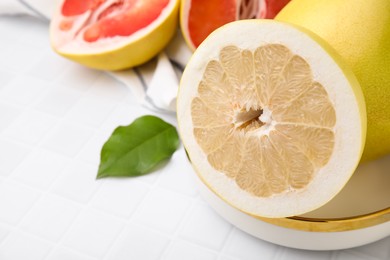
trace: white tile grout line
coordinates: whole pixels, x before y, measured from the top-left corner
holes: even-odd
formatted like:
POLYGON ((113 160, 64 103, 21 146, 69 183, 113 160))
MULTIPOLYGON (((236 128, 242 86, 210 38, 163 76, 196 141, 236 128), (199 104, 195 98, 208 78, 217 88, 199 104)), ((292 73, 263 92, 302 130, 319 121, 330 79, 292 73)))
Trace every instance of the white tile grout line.
MULTIPOLYGON (((195 206, 196 203, 199 202, 199 193, 197 189, 197 193, 195 196, 191 196, 186 194, 184 194, 162 187, 159 188, 163 189, 168 190, 182 195, 188 198, 190 202, 189 205, 183 215, 181 219, 177 225, 174 231, 170 236, 170 240, 164 251, 162 253, 159 258, 161 260, 169 253, 169 250, 172 246, 173 240, 176 238, 180 238, 180 232, 182 229, 184 225, 185 220, 188 218, 191 211, 195 206)), ((159 183, 161 178, 158 178, 160 179, 156 182, 156 186, 160 184, 159 183)), ((187 240, 186 240, 186 241, 190 242, 187 240)))
MULTIPOLYGON (((182 225, 182 223, 186 218, 189 213, 188 212, 192 209, 193 205, 198 199, 197 195, 195 197, 185 194, 160 186, 160 184, 162 177, 162 172, 157 173, 149 173, 152 174, 159 174, 158 178, 151 184, 147 183, 145 184, 150 185, 148 192, 144 195, 143 199, 139 201, 135 209, 132 213, 128 218, 122 217, 127 221, 126 225, 128 225, 132 222, 139 211, 143 206, 142 202, 146 200, 151 192, 152 192, 158 187, 159 189, 175 193, 186 198, 191 201, 188 207, 184 213, 182 218, 177 225, 174 232, 171 234, 165 233, 157 229, 153 229, 142 223, 138 223, 148 229, 154 232, 158 233, 171 240, 176 237, 182 225)), ((103 259, 107 259, 110 254, 109 252, 113 250, 111 246, 103 258, 103 259)), ((125 230, 125 228, 117 237, 115 240, 117 240, 125 230)), ((168 247, 170 243, 166 246, 168 247)))
MULTIPOLYGON (((71 228, 76 220, 77 220, 82 213, 88 209, 96 210, 104 214, 104 215, 108 215, 118 219, 120 222, 124 222, 124 220, 120 218, 113 214, 109 214, 101 209, 97 209, 90 205, 103 183, 99 183, 97 188, 95 189, 90 197, 86 203, 78 202, 66 197, 67 196, 58 195, 58 196, 74 203, 80 204, 83 206, 82 207, 71 222, 66 230, 62 235, 58 241, 56 245, 52 250, 56 249, 60 245, 65 247, 62 243, 67 234, 70 232, 71 228)), ((79 155, 83 149, 87 144, 87 141, 83 146, 79 148, 79 151, 75 154, 73 158, 79 158, 79 155)), ((57 181, 53 181, 50 188, 48 190, 52 192, 52 187, 56 182, 57 181)), ((94 135, 89 138, 92 138, 98 135, 100 133, 97 131, 95 131, 94 135)), ((89 165, 91 165, 91 163, 83 161, 84 160, 78 160, 89 165)), ((81 254, 85 254, 77 250, 72 248, 72 250, 77 252, 81 254)), ((57 176, 56 180, 60 177, 60 173, 59 176, 57 176)), ((119 106, 118 102, 115 107, 119 106)), ((95 179, 95 181, 99 181, 97 180, 95 179)), ((122 230, 120 233, 123 232, 122 230)))
MULTIPOLYGON (((108 259, 108 258, 112 253, 113 248, 116 243, 115 243, 123 234, 126 230, 126 226, 128 226, 134 219, 134 217, 142 206, 144 201, 145 201, 151 192, 153 191, 157 184, 159 179, 161 178, 161 172, 158 172, 160 176, 157 176, 157 180, 155 180, 152 184, 144 182, 145 184, 149 186, 147 191, 144 195, 144 197, 140 200, 132 213, 129 217, 122 217, 125 221, 125 226, 121 232, 119 232, 117 236, 113 240, 111 245, 110 245, 101 259, 108 259)), ((153 172, 149 174, 155 174, 157 173, 153 172)), ((143 176, 139 176, 140 179, 143 176)))
MULTIPOLYGON (((23 221, 34 207, 44 196, 46 194, 50 193, 54 195, 51 191, 53 186, 63 174, 59 174, 52 182, 49 187, 44 190, 34 187, 29 186, 22 182, 15 180, 11 177, 13 173, 11 173, 4 179, 12 179, 12 181, 39 192, 40 194, 39 196, 17 225, 14 225, 13 228, 18 230, 22 232, 25 232, 34 236, 45 240, 53 244, 53 241, 51 241, 21 229, 20 226, 23 221)), ((53 248, 48 252, 48 257, 52 251, 58 246, 69 231, 71 227, 76 220, 82 212, 89 208, 95 209, 107 214, 107 212, 88 206, 98 191, 101 185, 93 192, 93 193, 86 204, 81 203, 70 199, 64 196, 58 194, 54 194, 60 197, 73 203, 80 204, 84 206, 76 215, 69 225, 67 231, 62 234, 53 248)), ((57 121, 55 125, 53 125, 53 130, 49 131, 45 136, 39 140, 35 146, 47 151, 57 153, 42 147, 42 143, 48 138, 46 137, 50 135, 50 132, 54 131, 55 127, 66 121, 66 114, 70 111, 68 110, 64 116, 60 117, 56 117, 57 121)), ((78 158, 81 152, 87 143, 84 143, 83 145, 74 156, 61 155, 66 157, 67 161, 64 166, 64 168, 71 163, 72 159, 78 158)), ((36 101, 28 105, 23 106, 23 111, 26 111, 29 107, 35 110, 34 106, 41 100, 37 99, 36 101)), ((135 215, 139 208, 142 204, 142 202, 152 190, 152 188, 146 193, 144 198, 138 205, 136 209, 131 215, 135 215)), ((13 140, 14 142, 22 145, 31 148, 31 145, 21 142, 17 140, 13 140)), ((113 108, 113 110, 119 106, 119 104, 124 102, 118 102, 113 108)), ((48 88, 42 91, 46 93, 52 89, 48 88)), ((99 133, 98 131, 94 131, 94 134, 91 138, 99 133)), ((85 93, 80 93, 83 97, 88 95, 85 93)), ((157 186, 158 180, 154 182, 154 186, 157 186)), ((112 214, 108 214, 111 216, 118 217, 112 214)), ((128 224, 132 220, 128 220, 127 223, 128 224)), ((114 239, 114 240, 118 239, 119 235, 114 239)), ((85 163, 90 164, 89 161, 85 163)), ((119 218, 122 222, 124 220, 119 218)), ((5 237, 3 241, 7 239, 5 237)), ((46 112, 42 112, 46 114, 46 112)), ((109 250, 107 250, 107 254, 109 250)), ((80 161, 84 162, 83 160, 80 161)))
MULTIPOLYGON (((89 200, 84 206, 84 208, 79 211, 74 218, 70 223, 67 230, 56 243, 52 241, 42 237, 36 235, 20 228, 20 226, 23 221, 29 214, 35 206, 45 195, 49 193, 55 195, 51 191, 53 186, 62 175, 63 174, 59 173, 46 190, 43 190, 26 184, 20 181, 13 179, 12 176, 13 172, 17 169, 18 166, 16 166, 13 171, 4 178, 3 177, 3 181, 10 180, 30 189, 36 191, 40 193, 38 197, 20 220, 18 224, 12 226, 14 230, 18 230, 34 236, 49 242, 55 245, 49 250, 47 256, 44 258, 47 258, 54 249, 57 248, 63 238, 70 229, 70 228, 81 213, 82 211, 86 209, 89 203, 93 198, 99 189, 101 185, 98 186, 89 200)), ((51 130, 33 146, 20 141, 16 140, 12 140, 12 142, 29 148, 30 152, 24 156, 28 156, 32 151, 34 146, 53 153, 57 153, 42 147, 42 144, 50 134, 54 130, 51 130)), ((84 143, 77 153, 72 157, 66 155, 60 154, 62 156, 66 157, 68 161, 64 164, 64 168, 71 163, 72 159, 77 158, 83 148, 88 143, 84 143)), ((58 120, 55 124, 52 129, 56 129, 54 127, 65 121, 65 115, 58 120)), ((70 199, 66 197, 55 194, 60 197, 77 204, 83 204, 76 201, 70 199)), ((33 110, 34 108, 33 104, 23 106, 23 111, 27 110, 30 106, 33 110)), ((9 232, 0 245, 6 241, 11 232, 9 232)), ((91 138, 97 135, 97 131, 96 130, 91 138)), ((80 93, 84 96, 86 93, 80 93)), ((50 91, 47 88, 46 92, 50 91)), ((118 103, 115 107, 116 107, 120 104, 118 103)), ((84 163, 91 164, 86 162, 84 163)))
MULTIPOLYGON (((19 182, 17 182, 17 183, 35 191, 40 192, 40 194, 36 200, 34 202, 31 207, 24 215, 20 220, 18 224, 14 225, 13 224, 13 229, 30 235, 46 241, 52 244, 52 248, 47 252, 47 254, 44 259, 46 259, 54 248, 58 246, 58 242, 59 242, 61 238, 57 241, 53 241, 44 237, 42 237, 21 228, 20 226, 23 222, 24 220, 30 213, 38 202, 43 199, 45 195, 49 193, 49 189, 45 191, 43 191, 37 188, 29 186, 23 183, 19 182)), ((78 212, 74 218, 70 223, 68 229, 69 229, 71 225, 75 220, 80 213, 81 209, 80 212, 78 212)), ((62 196, 58 196, 57 194, 53 194, 51 195, 57 196, 63 198, 62 196)), ((64 199, 66 199, 75 203, 75 201, 70 200, 66 198, 64 199)), ((54 185, 55 181, 53 181, 53 182, 50 186, 54 185)), ((61 175, 62 174, 59 174, 56 179, 61 175)), ((7 240, 5 238, 3 241, 7 240)), ((0 246, 1 248, 1 243, 0 246)))
MULTIPOLYGON (((101 185, 100 183, 97 188, 96 188, 86 204, 81 203, 77 201, 72 200, 64 196, 59 195, 52 192, 52 188, 63 174, 63 170, 59 173, 46 190, 37 189, 34 187, 29 186, 23 183, 22 184, 27 187, 35 189, 41 193, 37 200, 33 204, 30 209, 29 209, 16 227, 18 230, 20 225, 29 213, 32 210, 39 200, 41 200, 44 195, 49 193, 60 197, 73 203, 80 204, 84 207, 78 212, 74 218, 70 223, 67 229, 58 240, 56 246, 52 248, 49 252, 53 250, 58 246, 69 231, 71 227, 76 220, 79 216, 88 206, 99 189, 101 185)), ((53 127, 51 131, 50 131, 34 146, 50 152, 57 153, 42 147, 42 143, 48 138, 46 137, 50 135, 50 132, 54 131, 55 127, 66 121, 66 114, 70 112, 68 109, 67 113, 62 117, 56 117, 59 119, 53 127)), ((77 153, 72 157, 66 155, 60 154, 62 156, 66 157, 67 161, 64 165, 63 169, 66 168, 71 162, 75 160, 87 144, 86 141, 79 149, 77 153)), ((98 134, 98 131, 94 131, 94 134, 89 138, 92 138, 98 134)), ((86 93, 81 93, 80 92, 81 96, 86 96, 86 93)), ((90 164, 89 162, 85 162, 81 160, 83 163, 90 164)), ((114 106, 115 109, 119 104, 119 103, 114 106)), ((7 176, 9 179, 12 173, 7 176)), ((48 88, 46 92, 50 91, 48 88)))
MULTIPOLYGON (((284 256, 287 249, 287 247, 281 246, 277 246, 274 251, 274 253, 272 257, 273 260, 283 260, 283 256, 284 256)), ((269 243, 268 241, 267 243, 269 243)))
MULTIPOLYGON (((225 253, 227 245, 232 238, 232 235, 234 231, 236 228, 235 226, 231 224, 231 227, 224 241, 220 251, 219 250, 217 260, 220 260, 224 255, 225 257, 225 253)), ((216 211, 215 213, 217 214, 216 211)), ((225 221, 227 221, 226 219, 225 221)))
POLYGON ((125 225, 124 227, 117 235, 113 240, 108 248, 101 258, 102 259, 108 259, 112 253, 112 249, 113 250, 116 243, 123 235, 126 230, 126 228, 131 222, 139 209, 142 205, 142 202, 147 198, 148 194, 152 192, 153 188, 149 188, 148 192, 145 194, 144 198, 139 201, 138 204, 132 214, 126 219, 123 217, 125 220, 125 225))
MULTIPOLYGON (((100 259, 95 257, 84 253, 76 250, 70 247, 63 245, 59 246, 63 248, 64 248, 70 251, 75 254, 77 254, 84 257, 96 260, 98 260, 100 259)), ((50 251, 43 259, 40 260, 44 260, 51 256, 51 254, 54 250, 55 249, 51 250, 50 251)), ((54 247, 56 248, 60 247, 58 246, 58 245, 54 247)), ((68 259, 71 260, 73 259, 68 259)))
POLYGON ((171 248, 173 244, 173 240, 180 237, 180 232, 182 229, 184 225, 185 221, 188 217, 191 211, 195 205, 197 201, 197 198, 191 197, 189 196, 190 203, 188 207, 184 213, 181 219, 177 225, 174 232, 172 233, 171 238, 165 249, 160 256, 159 259, 163 260, 168 253, 169 253, 169 249, 171 248))
MULTIPOLYGON (((88 210, 86 209, 91 209, 100 212, 105 215, 110 216, 125 224, 125 226, 129 225, 133 220, 134 217, 142 206, 143 202, 154 189, 158 184, 158 180, 162 177, 158 175, 158 179, 151 184, 145 182, 145 185, 149 186, 147 191, 142 199, 138 203, 131 215, 128 217, 116 216, 118 215, 108 213, 105 210, 93 207, 91 204, 94 198, 102 185, 101 183, 98 188, 94 191, 92 196, 89 199, 84 205, 84 206, 72 221, 67 231, 63 234, 61 238, 57 244, 61 244, 62 240, 66 237, 66 233, 68 233, 71 227, 78 217, 82 212, 88 210)), ((103 255, 101 259, 106 259, 110 254, 115 243, 121 236, 126 229, 124 228, 113 240, 111 244, 103 255)), ((59 195, 59 196, 68 200, 72 202, 75 202, 79 204, 84 204, 79 202, 74 201, 64 196, 59 195)), ((165 236, 168 234, 161 233, 165 236)), ((160 187, 162 190, 166 188, 160 187)), ((157 231, 156 229, 152 231, 157 231)), ((75 248, 74 250, 78 252, 75 248)), ((53 184, 54 186, 54 181, 53 184)))
MULTIPOLYGON (((184 225, 185 220, 190 216, 190 213, 193 209, 195 207, 199 204, 207 205, 201 199, 201 197, 197 196, 195 197, 191 197, 191 204, 186 211, 182 218, 173 235, 172 236, 173 240, 175 238, 181 239, 189 243, 197 246, 207 250, 214 253, 218 256, 219 252, 218 250, 200 245, 198 242, 186 238, 181 236, 180 233, 184 225)), ((227 240, 231 233, 233 229, 233 227, 229 222, 230 228, 229 232, 228 230, 228 235, 224 240, 223 244, 222 244, 220 249, 222 250, 225 245, 227 240)), ((172 241, 170 241, 170 242, 166 249, 162 254, 159 259, 162 260, 169 251, 172 245, 172 241)))
MULTIPOLYGON (((23 221, 23 220, 33 208, 34 206, 41 197, 42 195, 42 191, 33 187, 28 186, 24 183, 18 181, 11 178, 11 176, 13 172, 19 165, 13 169, 13 171, 3 178, 3 183, 7 181, 13 182, 25 187, 31 190, 33 190, 39 193, 39 194, 36 200, 32 203, 31 207, 27 210, 23 216, 19 221, 19 223, 15 224, 10 224, 11 228, 12 231, 19 230, 19 226, 23 221)), ((30 154, 31 154, 31 145, 28 145, 22 142, 16 141, 12 142, 15 143, 25 147, 29 147, 29 151, 24 157, 24 158, 30 154)), ((0 243, 0 249, 5 240, 7 240, 11 233, 10 231, 0 243)))
MULTIPOLYGON (((58 196, 64 199, 77 204, 81 204, 81 208, 79 211, 70 222, 66 230, 57 241, 56 245, 49 251, 53 251, 61 245, 62 247, 71 248, 71 247, 66 246, 62 243, 74 224, 83 212, 87 211, 88 209, 97 210, 90 206, 91 202, 98 191, 101 185, 100 183, 99 185, 95 190, 91 196, 86 203, 78 202, 66 197, 66 196, 59 195, 55 194, 58 196)), ((109 217, 117 218, 118 221, 123 222, 123 220, 119 218, 112 214, 107 214, 106 212, 102 212, 99 210, 102 214, 107 215, 111 216, 109 217)), ((72 248, 72 250, 79 253, 80 254, 85 255, 84 253, 72 248)), ((54 186, 54 181, 53 184, 54 186)))
MULTIPOLYGON (((389 260, 390 258, 390 246, 389 244, 387 255, 388 257, 389 260)), ((390 245, 390 237, 389 239, 389 243, 390 245)))
MULTIPOLYGON (((61 177, 63 173, 62 169, 61 173, 56 176, 52 182, 45 190, 30 186, 20 181, 13 179, 12 176, 13 172, 17 169, 18 166, 14 168, 14 170, 7 176, 7 180, 11 179, 12 181, 24 186, 28 188, 36 191, 40 193, 38 197, 31 206, 29 210, 26 211, 24 215, 20 220, 18 224, 14 225, 15 229, 16 229, 22 232, 28 232, 20 228, 20 225, 33 209, 38 202, 43 199, 44 195, 49 194, 47 193, 53 194, 51 190, 54 184, 55 185, 57 180, 61 177)), ((39 140, 35 147, 43 149, 43 150, 55 153, 54 151, 49 150, 45 149, 47 148, 41 147, 42 142, 44 142, 45 138, 41 138, 43 139, 39 140)), ((70 164, 73 158, 68 156, 60 154, 63 156, 67 158, 67 161, 64 165, 63 169, 67 167, 66 166, 70 164)), ((25 145, 29 146, 30 149, 32 145, 25 144, 23 143, 25 145)), ((23 142, 16 142, 13 140, 16 143, 23 144, 21 143, 23 142)), ((51 133, 47 133, 46 137, 50 134, 51 133)), ((99 187, 94 191, 95 192, 97 191, 99 187)), ((60 123, 58 122, 55 124, 57 125, 60 123)), ((79 213, 75 215, 78 217, 79 213)), ((59 196, 63 198, 65 196, 59 196)), ((77 202, 72 200, 71 200, 73 202, 77 202)), ((42 238, 46 240, 48 239, 42 238)), ((53 243, 52 241, 49 242, 53 243)), ((77 218, 76 216, 75 219, 77 218)))
MULTIPOLYGON (((138 203, 138 204, 132 214, 127 218, 126 225, 127 226, 132 222, 133 222, 135 217, 144 204, 143 203, 148 197, 150 193, 154 191, 157 187, 164 190, 176 193, 176 194, 180 194, 180 196, 187 196, 191 201, 192 197, 163 187, 160 187, 159 184, 161 177, 162 172, 158 172, 159 175, 155 181, 151 184, 150 185, 149 189, 144 196, 138 203)), ((168 248, 171 243, 171 241, 175 236, 174 234, 177 233, 177 230, 172 234, 168 234, 161 231, 157 229, 152 229, 148 226, 143 224, 144 223, 139 223, 139 224, 148 229, 152 231, 160 234, 169 239, 170 241, 167 246, 168 248)), ((109 259, 108 257, 112 255, 113 246, 116 244, 114 242, 108 249, 102 259, 106 259, 105 260, 109 259)), ((124 228, 113 241, 117 241, 122 235, 126 230, 126 228, 124 228)), ((184 217, 190 209, 192 205, 189 205, 180 223, 183 221, 184 217)), ((154 173, 149 173, 152 174, 156 174, 154 173)))
POLYGON ((337 260, 338 258, 338 256, 340 251, 339 250, 336 250, 332 251, 331 255, 331 259, 329 260, 337 260))
MULTIPOLYGON (((175 239, 180 239, 180 236, 178 232, 179 231, 175 231, 175 232, 170 239, 170 240, 166 247, 163 251, 158 259, 161 260, 165 260, 167 255, 169 254, 172 247, 174 243, 175 239)), ((188 209, 180 222, 179 226, 176 230, 181 230, 181 228, 185 219, 187 218, 188 211, 190 211, 193 206, 193 203, 197 203, 195 202, 191 202, 191 205, 188 209)), ((200 245, 187 240, 181 239, 191 244, 198 246, 200 246, 200 245)), ((210 251, 212 251, 212 249, 203 247, 201 248, 207 249, 210 251)), ((145 227, 147 227, 146 225, 145 227)))
MULTIPOLYGON (((58 174, 49 187, 44 191, 40 189, 33 188, 40 193, 39 197, 34 202, 30 209, 26 213, 19 223, 13 228, 20 229, 20 225, 28 214, 34 207, 43 197, 43 196, 51 191, 52 187, 63 174, 58 174)), ((84 205, 83 209, 79 211, 69 225, 68 231, 74 222, 81 213, 81 212, 87 208, 89 203, 93 198, 96 193, 97 193, 98 189, 96 189, 93 196, 89 200, 86 205, 84 205)), ((40 101, 39 97, 33 102, 28 105, 23 106, 23 113, 29 108, 36 109, 34 108, 40 101)), ((61 117, 56 117, 57 121, 55 125, 53 125, 53 129, 55 129, 55 126, 59 125, 64 122, 66 116, 69 112, 69 110, 61 117)), ((42 144, 52 131, 49 131, 46 136, 39 140, 40 144, 35 145, 45 150, 48 150, 41 146, 42 144)), ((58 76, 56 79, 50 81, 46 79, 47 85, 57 85, 58 76)), ((42 91, 42 96, 43 96, 51 91, 51 87, 49 87, 42 91)), ((64 196, 59 196, 74 203, 81 204, 76 201, 74 201, 64 196)), ((82 149, 81 147, 78 152, 74 157, 70 157, 70 159, 77 158, 82 149)), ((138 204, 137 209, 133 212, 133 216, 137 212, 139 207, 142 205, 142 201, 138 204)), ((67 232, 65 232, 56 244, 60 244, 63 237, 65 237, 67 232)), ((69 159, 64 166, 65 167, 71 163, 69 159)), ((29 188, 32 188, 24 183, 20 183, 29 188)), ((12 173, 7 176, 7 179, 11 178, 12 173)), ((144 200, 147 196, 151 190, 150 188, 147 194, 146 194, 144 200)), ((86 94, 81 92, 82 96, 86 96, 86 94)), ((94 81, 98 81, 97 77, 94 81)), ((115 108, 119 105, 117 104, 114 108, 115 108)), ((28 72, 24 72, 25 75, 28 72)), ((46 112, 43 113, 47 114, 46 112)), ((18 40, 21 41, 21 39, 18 40)))

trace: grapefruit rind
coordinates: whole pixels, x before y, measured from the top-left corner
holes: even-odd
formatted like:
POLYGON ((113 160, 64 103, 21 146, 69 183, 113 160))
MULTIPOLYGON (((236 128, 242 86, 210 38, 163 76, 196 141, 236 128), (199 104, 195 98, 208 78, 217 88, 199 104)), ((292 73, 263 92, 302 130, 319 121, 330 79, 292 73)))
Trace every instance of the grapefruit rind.
POLYGON ((171 0, 168 5, 162 12, 158 18, 146 27, 141 29, 130 36, 117 36, 100 40, 90 43, 83 41, 81 32, 74 40, 72 34, 67 34, 59 31, 58 28, 62 17, 60 8, 57 9, 50 24, 50 39, 52 48, 59 54, 69 59, 91 68, 102 70, 121 70, 143 64, 154 57, 166 46, 176 33, 178 24, 179 0, 171 0))
POLYGON ((366 114, 364 100, 359 84, 351 70, 328 44, 312 33, 302 28, 285 23, 266 20, 244 20, 230 23, 216 30, 198 47, 183 73, 177 100, 177 114, 180 135, 193 165, 199 177, 209 188, 230 205, 250 215, 269 218, 294 216, 308 212, 322 206, 330 200, 342 189, 354 172, 359 162, 364 146, 366 130, 366 114), (333 129, 335 134, 334 150, 327 164, 320 169, 305 188, 286 192, 268 197, 257 197, 240 188, 233 179, 214 169, 208 162, 208 158, 197 142, 193 131, 194 127, 191 117, 191 101, 198 96, 198 85, 202 78, 207 63, 211 60, 217 60, 221 49, 231 45, 248 50, 252 50, 267 44, 281 44, 286 46, 294 53, 304 58, 311 67, 314 80, 319 82, 324 86, 335 109, 337 121, 333 129))

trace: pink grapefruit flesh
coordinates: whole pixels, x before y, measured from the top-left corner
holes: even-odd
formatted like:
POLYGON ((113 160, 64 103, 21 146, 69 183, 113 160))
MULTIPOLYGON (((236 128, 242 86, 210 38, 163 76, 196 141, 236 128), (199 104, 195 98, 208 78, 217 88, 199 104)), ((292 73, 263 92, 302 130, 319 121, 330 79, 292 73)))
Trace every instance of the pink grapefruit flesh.
MULTIPOLYGON (((61 11, 63 16, 69 18, 67 17, 77 16, 88 12, 92 13, 99 8, 105 8, 101 10, 96 22, 89 25, 83 33, 84 40, 88 42, 93 42, 103 38, 106 38, 118 36, 128 36, 143 28, 145 28, 159 17, 162 11, 168 4, 170 0, 126 0, 112 1, 112 3, 106 6, 102 6, 107 3, 107 0, 88 0, 84 1, 74 0, 65 0, 61 11)), ((60 24, 60 30, 69 31, 73 25, 71 20, 65 19, 60 24)))
POLYGON ((211 0, 207 1, 197 0, 188 0, 184 2, 182 9, 182 28, 184 35, 193 49, 197 48, 204 39, 212 32, 223 25, 237 20, 262 18, 269 19, 273 19, 275 16, 290 0, 211 0))

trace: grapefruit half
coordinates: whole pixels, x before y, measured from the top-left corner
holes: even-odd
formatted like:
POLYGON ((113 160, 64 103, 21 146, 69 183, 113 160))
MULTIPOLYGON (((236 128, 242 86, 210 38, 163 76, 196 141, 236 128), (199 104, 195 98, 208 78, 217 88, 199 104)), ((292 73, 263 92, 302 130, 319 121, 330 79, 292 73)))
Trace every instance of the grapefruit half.
POLYGON ((50 32, 51 43, 54 50, 61 55, 89 67, 104 70, 119 70, 139 65, 151 59, 164 48, 176 32, 178 21, 179 0, 82 0, 62 0, 51 21, 50 32))

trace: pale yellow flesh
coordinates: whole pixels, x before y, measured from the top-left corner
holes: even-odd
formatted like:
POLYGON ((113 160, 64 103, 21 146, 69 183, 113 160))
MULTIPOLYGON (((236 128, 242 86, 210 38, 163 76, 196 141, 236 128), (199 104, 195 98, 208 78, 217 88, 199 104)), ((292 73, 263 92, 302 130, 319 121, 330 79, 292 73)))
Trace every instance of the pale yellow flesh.
POLYGON ((197 142, 205 154, 210 165, 216 170, 235 180, 236 184, 242 189, 257 197, 267 197, 285 192, 302 189, 308 185, 320 168, 328 163, 334 148, 334 127, 336 123, 336 113, 325 89, 320 82, 314 81, 310 66, 303 58, 291 52, 287 47, 280 44, 269 44, 259 47, 253 51, 242 49, 232 45, 227 46, 220 51, 219 59, 208 62, 203 77, 198 86, 198 96, 191 101, 191 114, 194 128, 193 132, 197 142))

